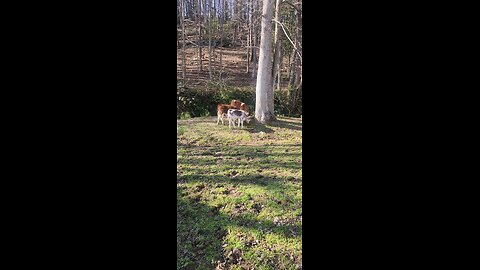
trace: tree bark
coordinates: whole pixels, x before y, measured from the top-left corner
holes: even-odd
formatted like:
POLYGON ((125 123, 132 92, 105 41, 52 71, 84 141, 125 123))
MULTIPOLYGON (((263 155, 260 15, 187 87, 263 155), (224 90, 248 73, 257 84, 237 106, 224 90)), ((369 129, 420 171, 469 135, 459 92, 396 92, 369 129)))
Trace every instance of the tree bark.
MULTIPOLYGON (((211 47, 212 53, 211 51, 212 57, 212 68, 216 66, 216 38, 217 34, 216 32, 218 29, 212 25, 211 27, 212 33, 211 38, 212 36, 211 47)), ((210 15, 211 25, 213 21, 214 22, 216 14, 215 6, 216 0, 210 0, 211 5, 213 5, 211 11, 210 10, 210 15)))
POLYGON ((193 17, 194 3, 193 1, 188 1, 187 5, 186 3, 186 7, 187 19, 188 19, 193 21, 193 17))
POLYGON ((208 23, 209 41, 208 49, 209 51, 209 58, 208 62, 209 68, 209 75, 210 81, 211 81, 213 77, 212 70, 212 43, 212 33, 211 14, 211 0, 209 0, 208 3, 209 4, 207 8, 208 12, 208 23))
POLYGON ((296 59, 297 55, 295 53, 295 49, 292 49, 290 64, 289 77, 289 88, 292 88, 295 79, 296 65, 296 59))
POLYGON ((268 94, 272 87, 272 42, 271 38, 272 26, 271 22, 273 13, 273 0, 263 0, 263 4, 261 26, 261 35, 260 46, 259 63, 256 88, 256 100, 255 117, 257 121, 263 124, 276 120, 274 115, 273 106, 269 107, 270 98, 274 98, 268 94))
POLYGON ((247 62, 246 60, 247 67, 246 71, 247 75, 249 73, 250 65, 250 55, 252 43, 252 37, 251 39, 252 32, 252 28, 251 30, 252 24, 252 13, 251 2, 254 0, 247 0, 248 20, 248 27, 247 44, 247 48, 246 52, 247 62))
POLYGON ((222 11, 221 22, 221 29, 220 48, 220 80, 222 80, 223 66, 222 57, 223 59, 223 43, 224 29, 225 11, 225 4, 226 0, 224 0, 220 3, 219 4, 220 6, 222 11))
POLYGON ((252 60, 251 58, 252 66, 252 78, 256 78, 255 77, 257 74, 256 67, 257 69, 257 28, 255 24, 256 23, 253 23, 252 36, 253 41, 252 52, 252 60))
MULTIPOLYGON (((300 33, 301 25, 301 19, 300 15, 301 15, 299 11, 295 11, 296 17, 296 29, 297 31, 295 41, 295 45, 299 50, 299 45, 301 38, 301 31, 300 33)), ((296 70, 295 74, 294 87, 297 88, 299 84, 301 75, 300 70, 301 72, 301 60, 299 56, 297 55, 295 63, 296 70)), ((297 53, 296 51, 293 53, 297 53)))
POLYGON ((238 18, 237 12, 238 14, 237 0, 234 0, 233 7, 233 19, 232 17, 233 23, 234 32, 233 39, 233 43, 235 47, 237 34, 237 29, 236 24, 237 26, 237 16, 238 18))
POLYGON ((178 0, 177 1, 177 26, 180 26, 180 15, 179 11, 181 4, 178 0))
POLYGON ((181 19, 182 31, 182 79, 185 80, 186 78, 186 61, 185 42, 185 35, 184 8, 184 1, 186 0, 180 0, 181 7, 180 10, 181 19))
POLYGON ((198 32, 198 50, 199 68, 199 72, 202 72, 203 70, 202 55, 202 43, 201 45, 202 37, 201 33, 202 25, 202 16, 201 18, 202 13, 201 4, 201 0, 198 0, 197 5, 197 14, 198 32))
MULTIPOLYGON (((273 108, 274 106, 274 99, 275 79, 276 79, 280 69, 280 34, 283 31, 279 31, 279 27, 278 23, 275 23, 274 37, 275 41, 274 61, 273 65, 272 80, 272 86, 270 91, 269 89, 269 107, 273 108)), ((279 17, 280 11, 280 0, 276 0, 275 11, 275 19, 276 21, 280 21, 279 17)))

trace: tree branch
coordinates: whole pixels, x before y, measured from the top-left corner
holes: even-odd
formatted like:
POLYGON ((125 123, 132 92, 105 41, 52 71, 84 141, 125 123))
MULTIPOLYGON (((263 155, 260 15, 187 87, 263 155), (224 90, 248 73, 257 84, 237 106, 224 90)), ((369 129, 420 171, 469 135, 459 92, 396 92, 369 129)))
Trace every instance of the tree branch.
POLYGON ((299 56, 300 58, 301 63, 302 61, 302 56, 299 51, 295 44, 294 43, 288 35, 282 23, 276 20, 277 19, 272 19, 272 21, 276 22, 278 24, 282 27, 283 31, 288 39, 299 56))
MULTIPOLYGON (((298 7, 296 7, 293 3, 289 2, 291 1, 283 0, 282 3, 286 3, 293 7, 297 12, 301 12, 298 7)), ((301 3, 296 3, 299 4, 301 3)))

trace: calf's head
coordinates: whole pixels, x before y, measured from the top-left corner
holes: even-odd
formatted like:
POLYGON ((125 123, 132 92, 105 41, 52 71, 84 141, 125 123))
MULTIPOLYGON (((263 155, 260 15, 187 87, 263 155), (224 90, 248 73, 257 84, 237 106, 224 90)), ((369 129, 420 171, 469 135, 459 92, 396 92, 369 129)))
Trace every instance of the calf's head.
POLYGON ((240 106, 240 110, 241 110, 245 111, 247 115, 249 115, 248 108, 248 107, 245 103, 241 103, 240 106))
POLYGON ((230 105, 238 109, 239 109, 242 103, 241 101, 237 100, 232 100, 230 105))

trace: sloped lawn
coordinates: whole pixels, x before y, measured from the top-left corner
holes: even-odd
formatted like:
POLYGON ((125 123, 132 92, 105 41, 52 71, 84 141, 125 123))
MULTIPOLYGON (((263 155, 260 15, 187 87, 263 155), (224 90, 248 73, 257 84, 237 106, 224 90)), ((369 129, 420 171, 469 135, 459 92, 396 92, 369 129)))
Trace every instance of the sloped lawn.
POLYGON ((216 125, 216 117, 177 120, 177 269, 301 269, 302 258, 302 123, 300 118, 282 118, 274 125, 247 124, 243 129, 229 129, 227 125, 216 125))

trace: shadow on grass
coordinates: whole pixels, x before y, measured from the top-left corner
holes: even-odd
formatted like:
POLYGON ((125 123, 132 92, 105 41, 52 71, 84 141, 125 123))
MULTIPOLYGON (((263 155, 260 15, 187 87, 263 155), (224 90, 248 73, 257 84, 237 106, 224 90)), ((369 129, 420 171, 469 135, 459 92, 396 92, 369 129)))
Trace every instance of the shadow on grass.
POLYGON ((222 244, 223 238, 226 234, 224 227, 226 221, 219 216, 217 210, 202 203, 198 203, 193 199, 188 198, 183 189, 177 186, 177 269, 214 269, 212 263, 221 260, 223 254, 222 249, 222 244))
POLYGON ((251 133, 257 133, 261 132, 268 133, 274 133, 274 130, 270 128, 265 125, 258 122, 254 120, 255 121, 251 121, 246 130, 251 133))
POLYGON ((263 124, 258 122, 259 121, 254 120, 250 122, 249 127, 247 130, 251 133, 257 133, 261 132, 270 133, 276 132, 268 126, 283 128, 300 131, 302 130, 302 123, 287 119, 278 118, 276 121, 273 121, 267 124, 263 124))
MULTIPOLYGON (((177 142, 182 156, 177 159, 177 179, 177 269, 215 269, 218 261, 227 263, 222 269, 230 269, 234 265, 244 269, 258 268, 262 265, 248 265, 249 259, 240 261, 233 257, 229 256, 231 250, 225 250, 224 246, 229 227, 236 227, 264 233, 272 233, 280 236, 287 241, 298 239, 302 234, 301 222, 281 223, 267 219, 258 219, 258 213, 249 209, 234 215, 222 213, 221 206, 211 206, 204 200, 202 191, 194 191, 191 184, 208 186, 212 185, 216 188, 224 186, 258 186, 267 191, 268 197, 264 200, 269 202, 270 198, 277 199, 290 191, 294 191, 301 187, 301 179, 266 174, 262 169, 297 170, 301 170, 301 162, 298 158, 301 154, 301 149, 287 149, 290 145, 254 146, 224 147, 189 147, 186 151, 187 145, 177 142), (248 166, 248 171, 241 171, 244 166, 248 166), (237 171, 236 175, 231 173, 237 171)), ((283 269, 275 257, 261 260, 264 269, 283 269)), ((281 260, 295 266, 300 263, 296 256, 292 260, 288 254, 278 253, 270 256, 283 256, 281 260)), ((298 209, 301 205, 301 200, 297 198, 289 202, 288 209, 298 209)), ((279 211, 284 208, 286 201, 281 203, 268 205, 269 210, 279 211)), ((253 248, 242 242, 245 246, 241 248, 242 252, 253 252, 253 248)), ((236 241, 244 241, 234 234, 228 237, 237 237, 236 241)), ((257 132, 269 127, 261 125, 257 132)), ((261 238, 260 245, 266 245, 261 238)), ((269 250, 266 254, 277 252, 269 250)), ((296 144, 292 146, 302 146, 296 144)))
MULTIPOLYGON (((246 263, 227 256, 228 250, 223 249, 224 239, 227 234, 227 227, 232 226, 242 227, 247 229, 261 231, 266 231, 281 235, 285 238, 292 238, 301 236, 301 226, 295 225, 279 225, 269 220, 262 220, 246 215, 234 217, 221 213, 218 207, 211 207, 185 192, 183 188, 177 186, 177 269, 214 269, 217 265, 217 261, 226 262, 228 266, 236 265, 241 266, 246 263)), ((246 268, 253 266, 247 263, 246 268)), ((279 266, 271 265, 272 269, 279 266)))
POLYGON ((182 183, 206 183, 213 184, 226 183, 233 186, 242 185, 255 185, 263 187, 269 191, 280 192, 286 190, 285 183, 289 182, 296 183, 300 181, 299 179, 295 178, 286 179, 285 177, 278 177, 264 176, 260 174, 246 175, 242 175, 234 177, 223 174, 223 175, 200 174, 196 173, 188 174, 183 174, 177 177, 177 182, 182 183))
POLYGON ((295 122, 291 121, 287 121, 282 119, 278 119, 277 121, 274 121, 270 123, 269 122, 269 126, 284 128, 301 131, 302 129, 302 123, 295 122))
MULTIPOLYGON (((267 126, 270 126, 284 128, 301 131, 302 129, 302 122, 298 122, 287 118, 279 118, 275 121, 270 122, 266 125, 260 123, 254 119, 249 123, 244 126, 245 130, 251 133, 257 133, 261 132, 270 133, 274 133, 275 131, 267 126)), ((194 125, 200 123, 217 123, 217 117, 194 117, 196 118, 191 118, 179 121, 177 119, 177 125, 180 126, 186 125, 186 126, 190 125, 194 125)), ((223 126, 228 126, 228 121, 225 121, 225 125, 224 123, 223 126)), ((221 123, 218 125, 222 125, 221 123)))
POLYGON ((261 169, 276 169, 280 170, 285 169, 291 169, 300 170, 302 167, 302 163, 300 157, 303 155, 299 152, 278 152, 272 153, 261 151, 259 151, 253 147, 242 146, 242 148, 252 149, 249 151, 243 150, 235 152, 217 152, 214 150, 206 150, 199 152, 192 151, 181 158, 177 160, 177 164, 193 165, 200 166, 212 166, 212 168, 237 169, 247 165, 251 170, 252 168, 261 169))
MULTIPOLYGON (((302 169, 302 164, 299 162, 284 162, 269 160, 264 159, 260 161, 250 162, 247 160, 236 160, 232 159, 225 163, 223 168, 226 170, 235 169, 240 169, 242 165, 250 166, 254 166, 258 169, 291 169, 298 170, 302 169)), ((216 165, 217 161, 215 160, 200 158, 194 158, 193 154, 189 159, 184 158, 177 161, 177 164, 181 164, 201 166, 212 166, 216 165)), ((293 153, 289 155, 294 155, 293 153)))
POLYGON ((278 186, 271 186, 272 183, 285 183, 291 181, 295 182, 300 180, 294 177, 284 178, 281 174, 284 172, 294 173, 302 170, 301 151, 297 150, 291 150, 287 152, 282 151, 279 144, 259 149, 255 146, 240 146, 232 151, 232 147, 226 148, 202 148, 197 151, 193 150, 184 151, 184 156, 177 159, 177 166, 183 168, 182 174, 176 177, 183 181, 208 181, 213 183, 223 181, 227 181, 230 183, 251 184, 268 187, 266 189, 276 189, 278 186), (235 175, 231 175, 233 171, 236 171, 235 175), (277 173, 272 175, 272 171, 277 173), (263 172, 265 169, 267 173, 263 172))

